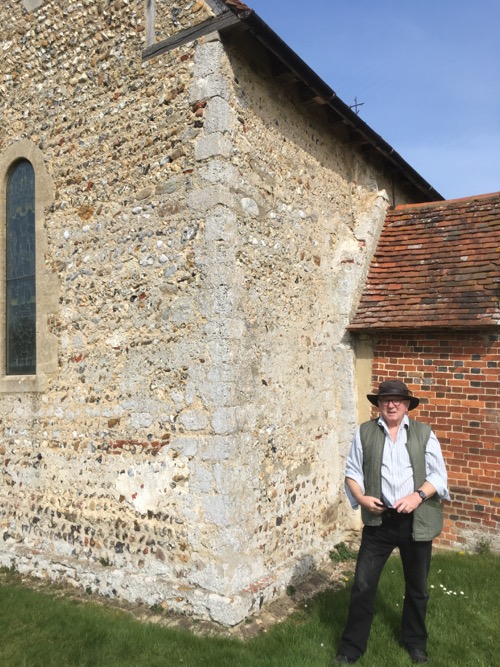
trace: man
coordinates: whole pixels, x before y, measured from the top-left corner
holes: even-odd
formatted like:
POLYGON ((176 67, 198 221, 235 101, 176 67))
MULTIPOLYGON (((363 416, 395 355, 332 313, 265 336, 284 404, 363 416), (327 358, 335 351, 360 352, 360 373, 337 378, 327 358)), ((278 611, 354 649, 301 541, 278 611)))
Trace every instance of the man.
POLYGON ((367 395, 368 400, 380 410, 379 418, 362 424, 356 431, 346 465, 346 491, 353 508, 360 506, 364 526, 357 561, 348 617, 337 654, 331 664, 354 664, 366 651, 374 610, 375 598, 381 571, 395 547, 399 548, 405 579, 405 594, 402 617, 402 642, 414 663, 428 663, 426 650, 427 634, 425 620, 428 597, 427 580, 431 560, 432 540, 442 531, 442 508, 440 498, 449 499, 447 488, 447 474, 439 442, 429 426, 409 418, 408 412, 416 408, 419 401, 400 380, 388 380, 380 384, 378 393, 367 395))

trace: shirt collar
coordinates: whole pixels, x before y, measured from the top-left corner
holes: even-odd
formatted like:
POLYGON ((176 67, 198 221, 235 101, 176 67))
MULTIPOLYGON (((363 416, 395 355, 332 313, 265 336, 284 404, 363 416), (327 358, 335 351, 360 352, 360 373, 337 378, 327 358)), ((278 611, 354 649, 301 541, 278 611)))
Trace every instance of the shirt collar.
MULTIPOLYGON (((403 426, 407 429, 408 429, 409 423, 409 418, 408 414, 405 414, 402 421, 400 425, 400 429, 402 425, 403 426)), ((388 430, 388 426, 382 415, 379 415, 378 422, 378 424, 384 428, 386 430, 388 430)))

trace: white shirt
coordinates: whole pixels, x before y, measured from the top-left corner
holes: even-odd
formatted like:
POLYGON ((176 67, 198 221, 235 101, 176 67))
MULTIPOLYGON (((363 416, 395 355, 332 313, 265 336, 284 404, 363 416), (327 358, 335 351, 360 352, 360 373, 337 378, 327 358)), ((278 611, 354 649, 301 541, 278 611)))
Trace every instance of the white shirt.
MULTIPOLYGON (((407 428, 409 424, 409 416, 405 415, 399 427, 395 442, 391 439, 388 427, 381 415, 377 422, 384 428, 385 436, 381 473, 381 484, 382 500, 389 508, 399 499, 415 491, 412 465, 406 445, 407 439, 407 428)), ((432 430, 426 447, 425 456, 426 479, 436 490, 437 495, 441 498, 450 499, 447 487, 447 473, 439 441, 432 430)), ((354 436, 346 464, 345 476, 356 481, 364 493, 365 491, 363 469, 363 452, 359 426, 354 436)), ((352 506, 355 510, 358 505, 346 483, 345 490, 352 506)))

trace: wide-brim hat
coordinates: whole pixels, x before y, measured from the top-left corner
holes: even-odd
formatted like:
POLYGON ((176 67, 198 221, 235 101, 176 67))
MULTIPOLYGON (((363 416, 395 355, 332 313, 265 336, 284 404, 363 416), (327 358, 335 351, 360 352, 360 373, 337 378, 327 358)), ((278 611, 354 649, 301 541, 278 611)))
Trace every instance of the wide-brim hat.
POLYGON ((420 401, 413 394, 403 382, 398 380, 389 380, 382 382, 379 386, 378 394, 368 394, 367 398, 373 405, 378 407, 378 402, 380 398, 389 396, 401 398, 410 402, 407 410, 412 410, 418 406, 420 401))

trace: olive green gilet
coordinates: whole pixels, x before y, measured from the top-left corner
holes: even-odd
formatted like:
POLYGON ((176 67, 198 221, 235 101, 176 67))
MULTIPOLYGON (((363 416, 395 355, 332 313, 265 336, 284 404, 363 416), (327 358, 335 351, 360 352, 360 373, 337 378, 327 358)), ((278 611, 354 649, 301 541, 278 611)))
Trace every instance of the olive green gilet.
MULTIPOLYGON (((385 440, 385 432, 383 427, 378 424, 378 418, 362 424, 360 428, 360 435, 363 452, 363 469, 365 484, 365 494, 381 499, 381 476, 382 458, 385 440)), ((436 494, 419 505, 413 513, 413 540, 418 541, 428 541, 436 537, 441 533, 443 525, 443 507, 436 494)), ((431 431, 429 426, 420 422, 410 419, 407 431, 407 446, 413 470, 414 484, 415 491, 421 486, 426 479, 425 466, 425 450, 431 431)), ((363 508, 361 510, 363 524, 370 526, 376 526, 382 524, 382 518, 363 508)))

